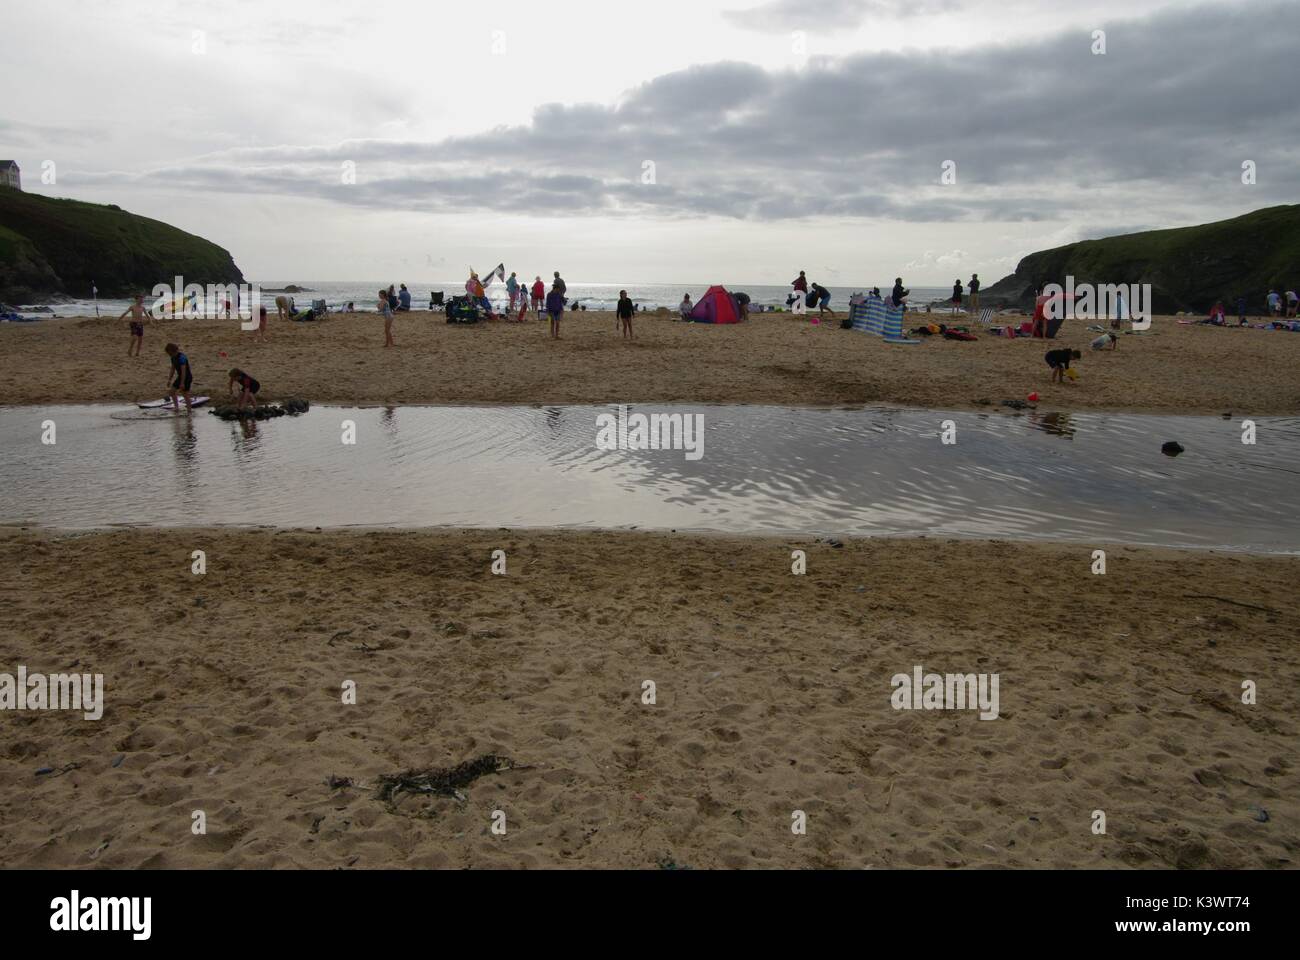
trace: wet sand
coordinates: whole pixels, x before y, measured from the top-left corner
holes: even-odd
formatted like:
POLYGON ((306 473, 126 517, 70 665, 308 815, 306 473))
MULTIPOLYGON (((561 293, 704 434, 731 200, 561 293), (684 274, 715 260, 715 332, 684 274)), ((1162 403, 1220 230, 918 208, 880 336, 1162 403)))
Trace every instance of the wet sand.
MULTIPOLYGON (((1105 577, 1090 574, 1091 548, 927 540, 822 542, 619 533, 135 531, 80 535, 0 531, 0 672, 73 670, 104 673, 107 705, 101 721, 55 712, 5 713, 0 767, 0 864, 11 867, 991 867, 1294 867, 1300 832, 1297 719, 1300 715, 1299 559, 1111 548, 1105 577), (1000 718, 982 722, 972 712, 893 710, 890 677, 913 669, 1000 675, 1000 718), (461 787, 463 799, 402 795, 390 806, 375 796, 381 774, 460 763, 487 754, 509 757, 519 766, 461 787), (791 576, 791 548, 807 550, 808 574, 791 576), (489 573, 492 550, 507 551, 507 575, 489 573), (1258 683, 1258 705, 1240 702, 1242 680, 1258 683), (192 550, 206 550, 207 574, 191 574, 192 550), (207 835, 190 833, 193 810, 207 813, 207 835), (792 811, 807 813, 807 835, 791 834, 792 811), (1091 832, 1093 810, 1105 811, 1107 833, 1091 832), (346 680, 356 682, 357 704, 340 703, 346 680), (489 831, 495 810, 505 812, 506 835, 489 831), (641 703, 644 680, 656 683, 656 704, 641 703)), ((492 329, 458 336, 512 336, 492 329)))
MULTIPOLYGON (((374 314, 339 315, 311 325, 271 321, 269 341, 258 343, 234 321, 165 321, 147 327, 143 357, 127 359, 127 328, 116 320, 64 318, 31 324, 0 324, 0 404, 129 402, 160 397, 169 374, 163 344, 174 339, 188 352, 202 393, 225 395, 227 369, 238 366, 261 380, 267 400, 299 395, 312 401, 341 404, 691 402, 803 405, 882 403, 952 409, 978 407, 1039 392, 1042 405, 1053 409, 1256 415, 1300 414, 1300 336, 1286 332, 1182 326, 1169 317, 1156 318, 1149 334, 1122 336, 1117 352, 1090 353, 1085 323, 1069 321, 1057 342, 984 337, 968 344, 933 338, 916 346, 886 344, 875 337, 839 330, 837 321, 814 325, 787 315, 754 315, 747 324, 716 327, 638 315, 634 344, 618 338, 612 313, 566 314, 559 343, 549 340, 546 322, 449 327, 442 313, 400 314, 395 325, 397 349, 383 349, 382 321, 374 314), (1053 386, 1042 356, 1048 347, 1077 347, 1084 351, 1078 382, 1053 386)), ((907 328, 943 316, 918 314, 907 317, 907 328)))

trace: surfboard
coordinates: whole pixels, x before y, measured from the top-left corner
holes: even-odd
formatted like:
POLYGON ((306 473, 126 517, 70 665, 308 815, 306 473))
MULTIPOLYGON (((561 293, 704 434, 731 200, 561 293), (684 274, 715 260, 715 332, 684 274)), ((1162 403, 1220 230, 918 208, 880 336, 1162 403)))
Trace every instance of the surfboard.
MULTIPOLYGON (((167 406, 171 406, 173 400, 169 397, 161 399, 137 404, 140 409, 153 409, 167 406)), ((205 404, 210 401, 210 397, 206 396, 194 396, 191 399, 190 407, 197 407, 205 404)), ((182 397, 178 402, 183 409, 184 401, 182 397)))

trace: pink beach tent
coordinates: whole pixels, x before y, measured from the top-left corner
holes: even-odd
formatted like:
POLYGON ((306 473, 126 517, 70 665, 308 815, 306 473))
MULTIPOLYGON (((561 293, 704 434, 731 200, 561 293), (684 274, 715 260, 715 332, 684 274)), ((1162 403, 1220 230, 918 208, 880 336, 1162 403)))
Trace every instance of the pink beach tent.
POLYGON ((696 322, 726 324, 741 322, 738 304, 734 297, 720 285, 715 285, 708 288, 689 314, 689 320, 696 322))

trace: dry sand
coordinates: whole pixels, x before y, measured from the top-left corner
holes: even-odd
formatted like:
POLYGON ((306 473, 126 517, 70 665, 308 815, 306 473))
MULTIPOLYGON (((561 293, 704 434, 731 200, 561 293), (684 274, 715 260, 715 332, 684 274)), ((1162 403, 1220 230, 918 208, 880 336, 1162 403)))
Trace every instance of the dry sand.
MULTIPOLYGON (((65 713, 7 713, 0 764, 0 863, 13 867, 907 867, 1294 867, 1300 840, 1297 560, 1112 548, 1107 576, 1091 576, 1088 548, 999 543, 865 540, 844 544, 618 533, 134 531, 76 535, 0 532, 0 671, 74 669, 105 674, 107 709, 98 723, 65 713), (1001 718, 983 722, 969 712, 892 710, 890 677, 918 665, 934 671, 999 673, 1001 718), (467 785, 463 800, 404 796, 391 809, 374 796, 377 777, 406 768, 450 765, 492 752, 524 766, 467 785), (790 575, 790 548, 808 550, 808 575, 790 575), (489 575, 490 551, 507 550, 508 575, 489 575), (190 573, 192 549, 207 550, 207 575, 190 573), (1242 680, 1259 684, 1258 706, 1240 702, 1242 680), (790 832, 793 810, 807 811, 807 836, 790 832), (191 835, 191 812, 206 811, 207 835, 191 835), (339 703, 344 680, 357 682, 358 704, 339 703), (493 810, 505 811, 507 835, 488 832, 493 810), (657 683, 657 704, 640 703, 643 680, 657 683), (1094 836, 1090 817, 1100 808, 1108 833, 1094 836), (332 790, 330 776, 356 783, 332 790)), ((440 336, 510 340, 513 331, 438 331, 440 336)), ((667 330, 665 341, 720 332, 667 330)))
MULTIPOLYGON (((1036 390, 1051 408, 1255 415, 1300 413, 1300 336, 1285 332, 1181 326, 1173 318, 1157 317, 1149 334, 1121 337, 1118 351, 1093 354, 1083 322, 1067 322, 1065 335, 1051 343, 983 336, 971 344, 932 339, 917 346, 889 345, 874 337, 842 331, 835 322, 816 326, 788 315, 755 315, 745 325, 713 327, 639 315, 635 344, 619 340, 611 313, 566 314, 560 343, 550 341, 545 322, 448 326, 441 313, 413 312, 396 320, 397 350, 384 350, 381 320, 374 314, 339 315, 315 324, 270 323, 270 340, 260 345, 234 321, 168 321, 147 326, 143 358, 128 359, 126 324, 110 319, 60 319, 31 324, 0 324, 0 403, 123 402, 157 398, 168 378, 163 343, 175 339, 189 354, 202 392, 226 394, 226 370, 238 365, 262 381, 267 399, 296 396, 327 403, 519 403, 686 402, 804 404, 885 403, 954 409, 1025 397, 1036 390), (1071 346, 1085 350, 1078 383, 1053 386, 1042 358, 1047 346, 1071 346)), ((923 323, 926 315, 908 315, 907 326, 923 323)))

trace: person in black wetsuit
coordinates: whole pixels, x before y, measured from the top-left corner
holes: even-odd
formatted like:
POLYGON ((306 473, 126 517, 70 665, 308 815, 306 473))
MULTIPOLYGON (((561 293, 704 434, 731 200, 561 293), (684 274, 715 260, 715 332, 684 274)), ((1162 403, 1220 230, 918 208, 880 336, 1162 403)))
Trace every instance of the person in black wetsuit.
POLYGON ((635 310, 635 306, 625 290, 621 290, 616 309, 616 320, 621 327, 623 338, 633 339, 632 326, 632 321, 635 310))
POLYGON ((236 406, 236 410, 242 410, 246 403, 255 410, 256 406, 256 395, 260 389, 260 383, 253 377, 237 368, 229 370, 229 392, 234 392, 236 385, 240 387, 240 395, 236 406))
POLYGON ((175 410, 179 410, 178 396, 183 394, 187 410, 191 408, 191 387, 193 380, 193 373, 187 357, 175 343, 168 343, 165 347, 165 352, 169 355, 174 379, 169 376, 169 393, 175 410))

